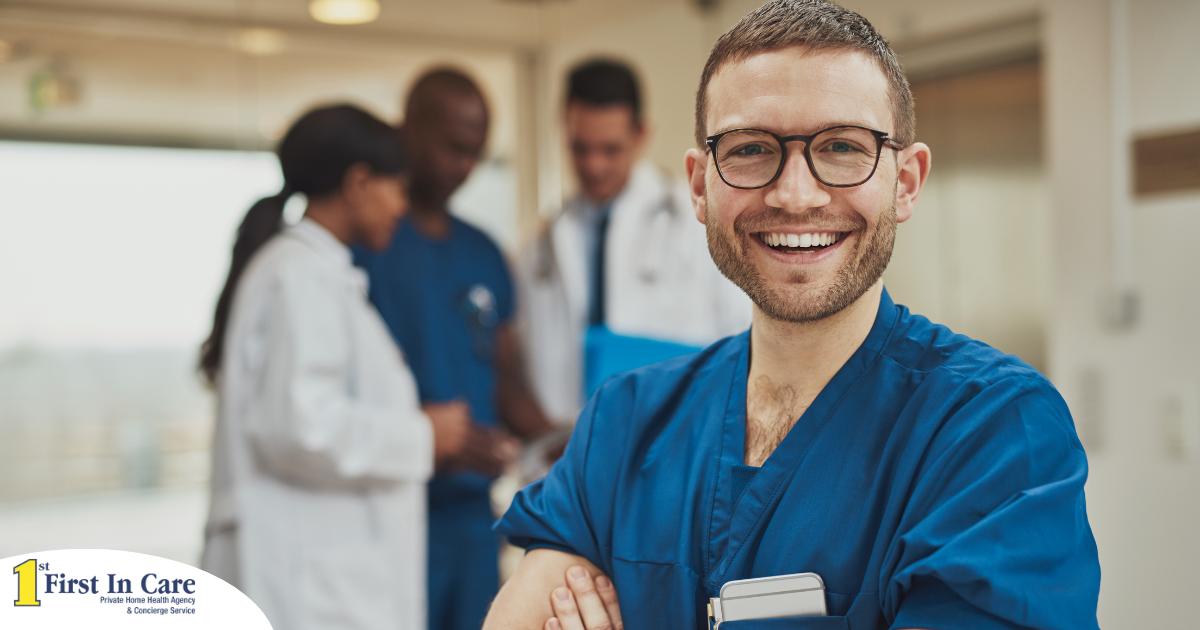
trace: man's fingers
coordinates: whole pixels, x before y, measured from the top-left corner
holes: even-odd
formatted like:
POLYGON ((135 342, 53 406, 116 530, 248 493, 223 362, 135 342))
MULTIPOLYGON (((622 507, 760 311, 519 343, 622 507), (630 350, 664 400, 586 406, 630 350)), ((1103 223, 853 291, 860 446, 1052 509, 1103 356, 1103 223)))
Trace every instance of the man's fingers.
POLYGON ((614 626, 610 619, 604 603, 597 590, 593 579, 587 571, 581 566, 573 566, 567 570, 566 579, 572 593, 584 625, 587 630, 613 630, 614 626))
POLYGON ((551 600, 554 616, 545 622, 543 630, 619 630, 623 628, 620 618, 615 589, 607 578, 601 577, 597 582, 582 566, 571 566, 566 573, 566 581, 569 587, 557 587, 551 594, 551 600))
MULTIPOLYGON (((555 617, 550 618, 559 625, 561 630, 587 630, 580 616, 574 599, 570 590, 566 587, 558 587, 551 594, 551 602, 555 617)), ((549 626, 550 620, 547 620, 547 629, 549 626)))
POLYGON ((623 630, 623 623, 621 617, 615 588, 611 581, 605 576, 598 576, 595 581, 596 588, 603 603, 613 627, 616 630, 623 630))

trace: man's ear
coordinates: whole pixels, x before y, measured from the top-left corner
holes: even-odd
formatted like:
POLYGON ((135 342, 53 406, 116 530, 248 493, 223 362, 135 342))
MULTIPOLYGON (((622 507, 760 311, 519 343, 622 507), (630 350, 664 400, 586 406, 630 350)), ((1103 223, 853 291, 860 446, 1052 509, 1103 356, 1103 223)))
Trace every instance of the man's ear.
POLYGON ((896 222, 903 222, 911 218, 917 200, 930 171, 931 165, 931 152, 928 146, 923 143, 915 143, 899 152, 897 160, 896 222))
POLYGON ((647 145, 653 130, 648 120, 644 119, 634 125, 635 141, 635 151, 639 156, 643 154, 644 150, 647 145))
POLYGON ((706 189, 707 155, 699 150, 692 148, 685 153, 685 170, 687 175, 689 192, 697 220, 704 225, 706 218, 707 205, 706 189))

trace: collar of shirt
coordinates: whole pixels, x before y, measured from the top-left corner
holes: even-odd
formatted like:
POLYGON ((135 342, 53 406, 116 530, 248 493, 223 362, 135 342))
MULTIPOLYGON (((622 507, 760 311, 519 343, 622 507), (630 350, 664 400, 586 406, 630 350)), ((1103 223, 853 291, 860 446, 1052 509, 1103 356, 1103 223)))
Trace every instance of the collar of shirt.
POLYGON ((338 268, 343 270, 360 289, 365 295, 368 290, 368 279, 366 273, 361 269, 353 265, 352 254, 350 248, 339 240, 324 227, 308 218, 304 218, 299 223, 286 229, 285 234, 303 242, 313 248, 320 255, 338 268))

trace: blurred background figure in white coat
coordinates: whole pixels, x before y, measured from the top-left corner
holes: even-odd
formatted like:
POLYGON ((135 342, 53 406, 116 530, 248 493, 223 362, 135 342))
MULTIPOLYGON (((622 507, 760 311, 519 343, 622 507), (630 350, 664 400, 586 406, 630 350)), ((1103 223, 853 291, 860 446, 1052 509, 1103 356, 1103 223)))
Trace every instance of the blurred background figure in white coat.
POLYGON ((566 135, 579 190, 523 257, 525 320, 524 334, 532 380, 546 412, 558 421, 572 421, 586 398, 608 375, 692 352, 749 326, 751 310, 746 296, 720 274, 708 254, 704 229, 693 217, 684 184, 640 158, 648 133, 637 76, 626 63, 598 58, 578 65, 569 74, 566 98, 566 135))
POLYGON ((220 397, 213 451, 212 501, 206 532, 202 567, 240 588, 263 610, 275 629, 310 627, 416 629, 425 627, 425 485, 439 450, 455 449, 465 439, 469 418, 462 402, 420 408, 414 379, 376 310, 366 298, 366 276, 351 264, 350 245, 385 248, 407 206, 406 157, 391 127, 357 107, 343 105, 313 110, 298 119, 277 149, 285 183, 282 192, 253 204, 239 228, 228 278, 218 301, 212 333, 202 348, 201 369, 220 397), (294 193, 307 197, 304 219, 281 231, 283 206, 294 193))

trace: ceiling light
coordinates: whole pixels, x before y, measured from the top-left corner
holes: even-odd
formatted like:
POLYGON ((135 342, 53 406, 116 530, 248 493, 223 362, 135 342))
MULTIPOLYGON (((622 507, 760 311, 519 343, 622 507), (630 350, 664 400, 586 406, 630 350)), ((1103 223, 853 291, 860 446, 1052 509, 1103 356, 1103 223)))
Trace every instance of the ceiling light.
POLYGON ((278 29, 259 27, 237 28, 232 34, 231 42, 234 49, 245 54, 260 56, 274 55, 282 52, 286 49, 287 41, 286 33, 278 29))
POLYGON ((313 19, 323 23, 343 25, 368 23, 374 21, 380 13, 380 5, 378 0, 312 0, 309 4, 309 11, 313 19))

